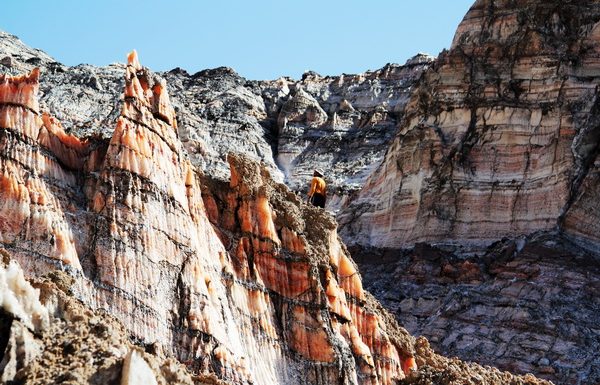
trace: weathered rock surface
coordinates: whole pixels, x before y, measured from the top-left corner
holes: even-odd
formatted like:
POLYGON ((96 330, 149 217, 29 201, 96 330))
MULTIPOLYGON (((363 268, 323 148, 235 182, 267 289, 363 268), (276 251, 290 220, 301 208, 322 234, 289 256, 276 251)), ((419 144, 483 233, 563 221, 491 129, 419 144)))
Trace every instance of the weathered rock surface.
MULTIPOLYGON (((132 375, 140 379, 143 373, 146 384, 164 384, 195 385, 220 383, 211 376, 193 376, 183 365, 172 358, 167 358, 159 352, 151 353, 142 351, 129 340, 129 332, 115 319, 105 313, 92 311, 74 298, 72 293, 73 277, 61 272, 53 272, 49 276, 31 283, 26 281, 18 264, 9 258, 6 263, 0 263, 0 283, 19 290, 11 293, 12 303, 3 302, 0 306, 0 323, 11 326, 1 336, 7 340, 6 344, 0 344, 0 378, 3 383, 38 384, 42 385, 53 383, 113 385, 120 384, 138 384, 142 382, 131 382, 132 375), (39 319, 40 312, 44 314, 44 322, 33 329, 30 319, 39 319), (131 373, 131 357, 135 357, 136 374, 131 373), (140 367, 146 369, 142 373, 140 367)), ((2 256, 9 256, 1 248, 2 256)))
POLYGON ((326 179, 329 184, 329 209, 336 210, 357 190, 363 185, 367 177, 381 161, 385 150, 395 135, 397 124, 401 121, 413 87, 423 73, 431 64, 434 58, 420 53, 402 66, 389 64, 381 69, 360 74, 322 77, 313 72, 306 73, 301 81, 294 82, 284 78, 268 85, 263 94, 268 111, 277 112, 277 164, 284 173, 286 184, 295 191, 304 191, 314 169, 320 168, 326 171, 326 179))
POLYGON ((114 123, 120 114, 120 107, 122 103, 122 90, 124 86, 122 73, 126 67, 122 64, 112 64, 106 67, 96 67, 84 64, 73 67, 68 67, 58 62, 42 51, 28 47, 14 36, 0 30, 0 73, 16 75, 31 71, 35 68, 40 68, 43 73, 43 80, 40 84, 40 104, 44 109, 63 123, 66 130, 80 136, 86 136, 97 134, 106 138, 110 138, 114 127, 114 123))
POLYGON ((367 287, 400 321, 413 334, 427 336, 435 350, 446 355, 457 355, 463 359, 496 366, 516 373, 531 373, 559 384, 594 384, 600 380, 598 316, 600 312, 600 300, 596 294, 600 288, 600 263, 596 257, 559 234, 540 233, 514 241, 505 240, 491 247, 480 257, 460 257, 460 251, 420 244, 410 251, 374 250, 363 252, 359 265, 367 287))
POLYGON ((427 336, 439 351, 521 373, 532 372, 560 383, 596 384, 599 380, 597 354, 599 304, 594 294, 600 281, 599 176, 600 125, 598 119, 600 72, 600 4, 596 1, 501 1, 477 0, 458 28, 451 49, 441 54, 414 89, 397 134, 384 159, 352 202, 338 215, 344 240, 363 248, 361 270, 365 272, 365 285, 392 310, 411 332, 427 336), (384 261, 375 256, 386 255, 384 261))
POLYGON ((600 30, 600 4, 594 1, 498 1, 482 0, 476 2, 458 28, 451 49, 440 56, 413 94, 400 129, 383 162, 370 177, 365 187, 340 217, 346 239, 357 244, 384 247, 409 247, 416 242, 438 242, 467 244, 484 246, 506 236, 514 237, 540 230, 560 228, 568 233, 592 242, 598 242, 597 221, 598 209, 591 203, 596 195, 597 166, 600 132, 598 121, 600 40, 596 37, 600 30))
POLYGON ((224 158, 230 152, 243 153, 253 159, 265 162, 275 180, 282 181, 282 175, 274 161, 274 146, 277 134, 274 130, 259 88, 237 74, 231 68, 221 67, 216 69, 200 71, 192 76, 179 68, 162 74, 168 82, 169 91, 173 98, 173 104, 177 111, 180 137, 194 165, 216 178, 229 180, 229 166, 224 158))
MULTIPOLYGON (((597 1, 488 1, 477 1, 457 31, 452 48, 432 64, 430 57, 418 56, 403 66, 391 65, 366 74, 325 77, 307 72, 302 80, 247 81, 225 67, 190 75, 179 69, 162 74, 169 84, 132 61, 131 65, 68 67, 0 32, 0 72, 16 74, 42 67, 40 101, 33 96, 39 74, 34 72, 15 81, 3 77, 0 89, 0 241, 33 277, 54 268, 66 269, 76 278, 73 292, 91 307, 109 309, 139 341, 156 343, 197 371, 208 371, 235 383, 353 382, 368 383, 522 383, 528 380, 433 355, 424 339, 413 342, 361 288, 331 219, 310 210, 245 157, 225 155, 233 150, 265 162, 271 176, 302 192, 313 168, 325 168, 330 186, 330 210, 347 205, 341 216, 345 239, 358 245, 394 248, 364 254, 366 284, 412 332, 429 336, 436 350, 520 373, 532 372, 560 383, 593 384, 597 381, 598 301, 598 203, 600 180, 598 103, 599 11, 597 1), (368 183, 355 200, 349 199, 375 168, 368 183), (412 365, 412 354, 419 373, 400 380, 412 365), (383 254, 390 257, 379 265, 366 257, 383 254), (392 139, 381 167, 379 162, 392 139)), ((13 363, 30 361, 37 353, 17 354, 14 347, 31 337, 23 321, 0 324, 12 340, 2 341, 13 363)))
MULTIPOLYGON (((389 64, 379 70, 356 75, 324 77, 308 71, 300 82, 285 77, 272 81, 248 81, 229 68, 222 67, 189 75, 185 70, 177 69, 160 74, 169 82, 167 86, 180 123, 178 132, 193 164, 213 176, 226 181, 229 176, 229 168, 224 155, 233 151, 266 163, 274 179, 285 182, 295 191, 306 192, 313 168, 326 169, 330 190, 329 208, 335 210, 355 191, 362 186, 367 176, 380 161, 394 134, 413 86, 434 58, 420 54, 403 65, 389 64), (304 98, 311 104, 308 112, 304 98)), ((0 70, 5 73, 19 74, 39 66, 44 74, 40 84, 40 101, 44 109, 60 120, 68 132, 80 137, 96 134, 110 139, 120 112, 123 64, 115 64, 105 67, 82 65, 71 67, 62 65, 41 51, 29 48, 13 36, 0 31, 0 70)))
MULTIPOLYGON (((123 106, 110 141, 98 137, 80 138, 66 134, 57 120, 41 112, 37 98, 39 70, 33 69, 30 75, 0 78, 0 160, 2 164, 0 178, 0 243, 32 278, 58 268, 69 272, 73 280, 69 290, 87 306, 107 311, 122 323, 124 329, 144 345, 154 344, 180 360, 195 372, 215 373, 218 377, 235 384, 390 384, 403 379, 419 366, 433 366, 436 372, 445 365, 444 359, 420 348, 409 334, 363 289, 360 274, 337 235, 335 221, 321 210, 303 204, 286 186, 274 182, 266 169, 244 157, 230 156, 231 175, 229 183, 197 175, 176 133, 177 124, 165 83, 140 65, 134 52, 128 58, 123 106)), ((505 379, 532 384, 538 381, 463 363, 463 374, 458 383, 466 383, 470 370, 493 382, 505 379)), ((55 370, 64 371, 68 361, 55 365, 54 357, 65 352, 49 348, 42 353, 40 366, 31 378, 56 378, 55 370)), ((135 352, 126 357, 123 384, 133 381, 132 365, 159 374, 150 361, 143 363, 135 352)), ((74 383, 86 382, 92 367, 68 374, 74 383)), ((70 329, 52 322, 53 334, 68 335, 70 329)), ((117 355, 121 361, 130 349, 117 355)))

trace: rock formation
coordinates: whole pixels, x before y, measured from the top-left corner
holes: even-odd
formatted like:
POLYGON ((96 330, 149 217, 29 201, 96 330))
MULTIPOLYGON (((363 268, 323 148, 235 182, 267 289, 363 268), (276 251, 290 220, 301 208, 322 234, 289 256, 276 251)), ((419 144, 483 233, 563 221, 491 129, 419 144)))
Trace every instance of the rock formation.
MULTIPOLYGON (((413 86, 434 58, 420 54, 403 65, 389 64, 382 69, 361 74, 324 77, 310 71, 299 81, 283 77, 273 81, 248 81, 226 67, 201 71, 192 75, 179 68, 163 73, 179 122, 178 132, 193 164, 213 176, 226 181, 229 177, 229 166, 225 160, 225 154, 232 152, 242 153, 266 163, 273 177, 279 181, 284 180, 295 191, 306 192, 312 170, 317 167, 328 170, 327 179, 330 185, 330 209, 337 209, 350 194, 362 186, 369 173, 381 159, 394 134, 413 86), (320 117, 314 122, 307 116, 302 96, 306 97, 320 117)), ((124 66, 120 64, 98 67, 88 65, 64 66, 41 51, 29 48, 15 37, 0 31, 0 71, 16 75, 40 66, 45 74, 40 84, 42 106, 61 121, 67 131, 79 137, 87 137, 93 133, 109 139, 114 129, 114 121, 119 117, 124 66)))
POLYGON ((594 384, 600 376, 600 358, 596 353, 600 347, 597 329, 599 302, 596 294, 600 288, 600 267, 595 256, 561 235, 554 233, 540 233, 514 240, 504 240, 492 246, 479 257, 463 257, 456 251, 420 243, 411 250, 372 250, 368 253, 352 253, 360 256, 359 265, 367 289, 384 304, 412 334, 427 336, 435 350, 445 355, 454 355, 483 364, 496 366, 517 373, 531 373, 559 384, 594 384))
MULTIPOLYGON (((313 168, 325 168, 330 186, 329 209, 338 210, 344 238, 358 257, 366 285, 412 333, 428 336, 435 350, 519 373, 528 372, 566 384, 594 384, 600 380, 597 368, 599 255, 600 133, 598 115, 600 9, 596 1, 478 0, 460 25, 451 48, 436 60, 420 54, 402 66, 394 65, 357 75, 324 76, 308 71, 301 80, 248 81, 226 67, 189 74, 180 68, 155 76, 131 57, 129 65, 67 67, 0 31, 0 95, 0 243, 32 278, 58 268, 74 278, 68 291, 91 309, 107 309, 123 326, 115 346, 129 333, 135 342, 176 357, 195 373, 213 373, 230 383, 468 383, 470 377, 485 383, 535 382, 434 355, 424 339, 413 340, 363 289, 356 267, 336 234, 336 224, 330 217, 304 206, 296 195, 275 182, 284 181, 294 192, 303 191, 313 168), (402 379, 415 364, 419 371, 402 379)), ((20 314, 0 319, 7 360, 18 356, 16 346, 31 345, 11 375, 33 363, 49 345, 20 314)), ((150 367, 161 384, 160 362, 124 350, 111 357, 121 379, 121 367, 150 367)))
POLYGON ((540 230, 560 228, 570 234, 594 242, 598 242, 596 215, 583 217, 582 212, 599 213, 591 203, 596 187, 599 128, 597 120, 600 46, 597 36, 600 30, 600 7, 596 2, 522 1, 517 2, 482 0, 476 2, 458 28, 451 49, 440 56, 414 92, 399 131, 383 162, 371 176, 357 198, 340 218, 347 239, 360 244, 382 247, 406 247, 418 242, 439 242, 475 245, 487 245, 505 236, 514 237, 540 230))
POLYGON ((434 58, 420 53, 402 66, 388 64, 381 69, 360 74, 322 77, 313 72, 306 73, 300 82, 292 82, 285 78, 269 84, 262 94, 269 111, 277 112, 277 164, 284 173, 286 184, 296 191, 304 191, 314 168, 326 169, 326 178, 330 186, 328 209, 335 210, 342 206, 351 195, 363 185, 367 177, 381 161, 385 150, 394 136, 397 124, 402 118, 413 87, 423 71, 429 67, 434 58), (288 96, 286 100, 282 95, 288 96))
POLYGON ((600 133, 598 113, 600 74, 600 3, 593 1, 503 1, 477 0, 459 26, 450 50, 441 54, 415 88, 397 134, 384 159, 363 188, 338 217, 345 241, 355 244, 367 287, 390 308, 412 333, 428 335, 435 349, 521 373, 532 372, 560 383, 593 384, 599 382, 597 351, 599 302, 595 293, 600 277, 599 197, 600 133))
MULTIPOLYGON (((135 378, 162 383, 167 375, 158 362, 139 353, 119 338, 129 332, 136 341, 172 355, 196 373, 213 373, 229 383, 242 384, 391 384, 400 380, 415 381, 432 373, 462 384, 473 373, 494 384, 509 380, 521 384, 543 383, 531 377, 520 378, 476 365, 447 360, 434 354, 423 339, 416 342, 362 287, 361 277, 336 233, 336 222, 323 211, 303 204, 286 186, 274 182, 265 168, 243 157, 230 156, 231 175, 229 183, 197 174, 177 136, 177 124, 164 81, 140 66, 134 51, 127 59, 123 107, 110 141, 96 135, 83 139, 65 133, 57 119, 41 112, 37 96, 39 69, 22 76, 0 78, 0 225, 1 243, 9 258, 19 262, 28 277, 39 277, 55 269, 67 271, 72 280, 67 291, 82 301, 80 317, 60 308, 72 300, 52 299, 41 305, 35 301, 18 301, 26 314, 3 300, 3 309, 29 329, 38 321, 56 326, 52 333, 68 339, 72 322, 87 321, 72 327, 95 337, 54 348, 46 339, 26 357, 7 356, 9 361, 23 360, 11 375, 31 381, 39 375, 55 379, 66 369, 53 362, 58 354, 87 354, 84 345, 92 346, 103 331, 92 328, 94 315, 84 308, 102 309, 117 318, 124 328, 101 348, 110 351, 106 360, 69 377, 73 383, 84 383, 94 376, 114 376, 114 366, 122 366, 121 383, 133 383, 135 378), (48 303, 53 304, 56 314, 45 321, 48 303)), ((11 332, 8 344, 23 346, 26 332, 11 332)), ((12 261, 9 270, 17 269, 12 261)))
POLYGON ((0 250, 4 261, 0 262, 0 285, 3 297, 0 301, 0 322, 2 333, 0 337, 0 380, 4 383, 46 384, 51 383, 92 384, 140 384, 143 378, 145 384, 176 384, 180 385, 207 384, 217 385, 219 381, 213 376, 194 376, 180 363, 175 360, 166 358, 159 352, 148 353, 154 348, 149 346, 146 353, 129 341, 128 332, 117 320, 104 313, 92 311, 73 297, 71 290, 74 281, 72 277, 56 270, 47 277, 30 283, 26 281, 18 264, 10 260, 8 254, 0 250))

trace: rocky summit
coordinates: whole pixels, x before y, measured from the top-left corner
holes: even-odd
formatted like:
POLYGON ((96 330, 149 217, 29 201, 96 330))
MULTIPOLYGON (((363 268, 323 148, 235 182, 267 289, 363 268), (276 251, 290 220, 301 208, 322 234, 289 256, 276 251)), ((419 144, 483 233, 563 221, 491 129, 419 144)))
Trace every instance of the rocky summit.
POLYGON ((599 381, 600 300, 599 169, 600 2, 595 1, 477 0, 459 26, 450 49, 435 58, 420 53, 402 65, 392 64, 362 74, 326 76, 307 71, 302 78, 250 81, 224 66, 191 74, 180 68, 158 74, 142 66, 134 50, 123 64, 68 66, 0 31, 0 379, 3 383, 136 384, 551 384, 596 385, 599 381), (329 192, 327 211, 304 204, 312 170, 325 169, 329 192))
MULTIPOLYGON (((305 193, 314 168, 328 169, 330 197, 328 208, 338 210, 351 194, 360 188, 373 168, 381 161, 402 116, 413 86, 433 61, 433 57, 420 53, 403 65, 389 64, 378 70, 356 75, 323 76, 307 71, 300 81, 284 77, 273 81, 249 81, 238 75, 233 69, 225 67, 201 71, 192 75, 179 68, 159 74, 165 81, 179 122, 178 134, 193 164, 205 173, 222 180, 229 179, 229 166, 225 158, 229 152, 241 153, 266 164, 275 180, 283 181, 295 191, 305 193)), ((123 101, 122 93, 124 64, 116 63, 103 68, 86 65, 71 67, 62 65, 43 52, 29 48, 14 36, 0 31, 0 72, 16 75, 39 67, 44 74, 40 81, 40 102, 44 109, 59 119, 68 132, 81 138, 93 135, 110 138, 123 101)))

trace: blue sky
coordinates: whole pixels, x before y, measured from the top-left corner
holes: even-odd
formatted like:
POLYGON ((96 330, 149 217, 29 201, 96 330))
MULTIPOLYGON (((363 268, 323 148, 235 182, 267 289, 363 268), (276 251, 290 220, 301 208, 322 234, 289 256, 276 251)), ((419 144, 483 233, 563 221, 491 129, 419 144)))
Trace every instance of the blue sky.
POLYGON ((181 67, 192 73, 205 68, 228 66, 249 79, 272 79, 282 76, 300 77, 305 70, 313 70, 323 75, 362 72, 368 69, 377 69, 389 62, 402 63, 419 51, 435 55, 450 46, 456 27, 475 0, 373 0, 369 1, 347 0, 219 0, 215 1, 191 0, 95 0, 3 0, 0 28, 19 37, 28 45, 42 49, 59 61, 68 65, 83 63, 106 65, 113 62, 123 62, 128 51, 137 48, 142 64, 156 71, 181 67))

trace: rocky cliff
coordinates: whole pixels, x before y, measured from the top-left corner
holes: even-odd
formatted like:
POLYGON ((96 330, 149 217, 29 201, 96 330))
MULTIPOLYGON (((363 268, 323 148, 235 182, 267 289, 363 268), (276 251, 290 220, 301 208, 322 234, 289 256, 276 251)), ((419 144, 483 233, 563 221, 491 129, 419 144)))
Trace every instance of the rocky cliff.
POLYGON ((381 163, 354 200, 339 214, 344 240, 356 244, 367 285, 413 333, 429 335, 434 346, 444 352, 522 372, 530 371, 561 383, 594 384, 600 380, 597 353, 599 302, 595 293, 599 280, 600 242, 598 223, 600 126, 598 120, 600 69, 600 4, 596 1, 501 1, 477 0, 458 28, 451 48, 442 54, 416 85, 396 136, 381 163))
MULTIPOLYGON (((361 287, 363 283, 414 334, 427 336, 437 351, 520 373, 531 372, 559 383, 594 384, 598 381, 598 260, 599 126, 597 121, 599 12, 597 1, 487 1, 477 1, 458 28, 452 47, 435 60, 420 54, 402 66, 392 65, 362 74, 325 77, 308 71, 301 80, 248 81, 226 67, 190 74, 179 68, 156 76, 132 59, 130 65, 68 67, 0 31, 0 73, 31 75, 2 78, 0 133, 0 241, 31 278, 60 268, 75 278, 68 291, 88 307, 111 311, 136 343, 178 358, 193 372, 215 373, 228 382, 453 383, 513 383, 534 382, 434 355, 424 339, 413 340, 361 287), (341 208, 342 234, 359 260, 364 283, 337 235, 333 219, 311 209, 275 181, 284 181, 296 192, 305 189, 308 176, 316 166, 328 170, 331 210, 341 208), (400 380, 412 365, 413 356, 419 372, 400 380), (249 157, 226 156, 233 150, 249 157), (252 162, 263 160, 264 169, 252 162)), ((126 359, 126 348, 110 358, 116 380, 126 359)), ((144 356, 161 384, 160 357, 144 356)), ((21 317, 12 313, 0 322, 3 331, 21 317)), ((58 326, 47 334, 31 329, 35 338, 50 341, 58 326)), ((9 337, 20 342, 25 334, 19 325, 9 337)), ((50 353, 69 356, 71 349, 50 353)), ((53 349, 48 341, 40 349, 53 349)))
POLYGON ((109 361, 97 360, 68 379, 75 383, 119 380, 114 371, 122 365, 121 384, 136 373, 131 365, 142 365, 149 381, 164 382, 170 370, 181 373, 181 382, 190 381, 184 369, 164 369, 159 358, 145 357, 119 339, 129 332, 133 340, 178 359, 195 373, 212 373, 231 384, 390 384, 402 380, 412 382, 435 374, 459 384, 474 374, 491 382, 539 383, 532 377, 517 378, 505 373, 442 358, 431 351, 424 340, 415 341, 364 289, 356 266, 336 234, 336 222, 324 211, 305 205, 286 187, 273 181, 266 168, 241 156, 229 156, 230 176, 228 183, 197 173, 177 135, 177 124, 164 81, 142 67, 133 51, 126 67, 122 108, 110 140, 98 135, 81 138, 66 134, 59 121, 39 108, 38 92, 40 71, 34 68, 27 76, 0 76, 0 241, 9 262, 6 285, 12 292, 3 303, 3 326, 11 330, 3 357, 11 370, 9 380, 22 379, 31 382, 39 375, 58 381, 70 368, 56 364, 57 355, 104 354, 109 361), (79 299, 85 315, 75 316, 63 309, 70 300, 51 288, 44 305, 21 279, 17 262, 29 277, 39 277, 53 270, 65 270, 72 281, 63 291, 79 299), (114 338, 96 350, 94 330, 88 331, 94 315, 85 307, 107 311, 123 325, 114 338), (83 340, 56 349, 47 342, 58 332, 65 338, 80 329, 83 340), (37 346, 30 353, 20 354, 32 344, 37 346), (48 315, 48 306, 54 306, 55 316, 48 315))
POLYGON ((598 241, 596 222, 598 211, 590 202, 596 191, 598 146, 600 130, 597 120, 600 46, 600 6, 594 1, 551 2, 527 1, 477 1, 458 28, 451 49, 440 56, 413 94, 397 136, 388 150, 384 161, 371 176, 357 198, 340 218, 347 238, 359 244, 386 247, 406 247, 418 242, 458 242, 464 245, 486 245, 506 236, 514 237, 540 230, 559 229, 593 243, 598 241))
POLYGON ((466 257, 456 250, 425 244, 419 244, 408 250, 374 249, 352 253, 360 258, 358 262, 367 289, 384 304, 411 333, 427 336, 435 350, 447 355, 454 355, 483 364, 492 365, 517 373, 531 373, 559 384, 595 384, 600 377, 600 359, 596 353, 599 347, 598 316, 600 307, 596 294, 600 288, 600 265, 595 256, 558 233, 538 233, 516 240, 501 240, 479 255, 466 257))

